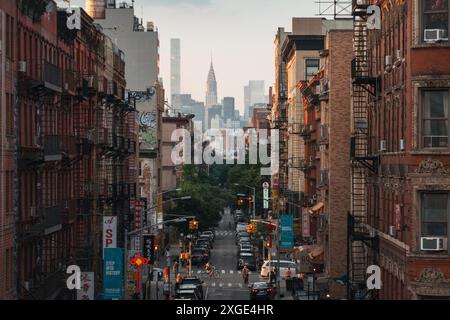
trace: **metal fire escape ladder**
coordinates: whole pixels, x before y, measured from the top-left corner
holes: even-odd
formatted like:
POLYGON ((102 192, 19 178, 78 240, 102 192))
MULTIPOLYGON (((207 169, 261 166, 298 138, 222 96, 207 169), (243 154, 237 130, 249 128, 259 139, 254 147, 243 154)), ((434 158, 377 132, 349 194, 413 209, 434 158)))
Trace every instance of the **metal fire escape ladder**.
POLYGON ((352 82, 353 86, 352 99, 352 124, 351 155, 352 173, 351 182, 351 211, 348 217, 348 299, 356 299, 367 295, 366 280, 366 271, 371 262, 371 252, 376 246, 377 240, 375 235, 370 230, 367 224, 367 191, 366 186, 368 174, 378 170, 378 158, 370 155, 368 148, 369 136, 368 113, 368 86, 377 86, 377 80, 369 76, 368 36, 366 12, 369 3, 353 0, 354 29, 354 58, 352 62, 352 82))

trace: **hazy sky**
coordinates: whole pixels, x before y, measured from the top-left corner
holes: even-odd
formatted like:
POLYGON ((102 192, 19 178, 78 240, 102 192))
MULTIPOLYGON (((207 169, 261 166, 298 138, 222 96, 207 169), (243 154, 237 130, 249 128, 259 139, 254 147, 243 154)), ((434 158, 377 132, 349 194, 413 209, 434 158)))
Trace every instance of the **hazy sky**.
MULTIPOLYGON (((168 97, 170 93, 170 38, 181 38, 181 93, 191 93, 196 100, 205 101, 205 84, 210 63, 210 57, 212 52, 218 87, 218 95, 220 100, 225 96, 235 96, 238 109, 243 113, 243 87, 251 80, 265 80, 268 95, 268 87, 274 83, 274 49, 273 40, 278 27, 285 27, 286 31, 291 31, 291 18, 295 16, 313 16, 318 12, 314 0, 135 0, 135 15, 141 17, 143 11, 144 21, 154 21, 159 30, 160 44, 160 69, 168 97)), ((71 0, 72 5, 84 5, 85 0, 71 0)))

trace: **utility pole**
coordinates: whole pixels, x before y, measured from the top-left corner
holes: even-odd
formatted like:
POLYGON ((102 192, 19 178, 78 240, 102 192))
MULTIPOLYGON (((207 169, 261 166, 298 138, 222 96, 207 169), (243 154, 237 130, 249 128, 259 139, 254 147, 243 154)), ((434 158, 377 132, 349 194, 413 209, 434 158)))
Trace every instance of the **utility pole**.
POLYGON ((192 276, 192 260, 191 256, 192 250, 192 240, 190 240, 189 245, 189 276, 192 276))

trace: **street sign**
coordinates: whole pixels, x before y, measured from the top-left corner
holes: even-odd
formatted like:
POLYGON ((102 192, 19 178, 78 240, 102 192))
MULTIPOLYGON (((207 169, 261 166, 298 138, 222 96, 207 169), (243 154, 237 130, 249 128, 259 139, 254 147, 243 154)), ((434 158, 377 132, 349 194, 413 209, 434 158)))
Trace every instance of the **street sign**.
POLYGON ((144 236, 143 237, 143 256, 148 259, 150 264, 153 264, 154 262, 154 236, 152 235, 146 235, 144 236))
POLYGON ((264 182, 263 185, 263 209, 268 209, 269 207, 269 188, 270 186, 268 182, 264 182))
POLYGON ((122 248, 111 248, 105 249, 104 270, 104 295, 105 299, 109 300, 122 299, 123 294, 122 290, 123 276, 123 258, 124 253, 122 248))
POLYGON ((292 249, 294 245, 294 238, 293 219, 293 215, 291 214, 284 214, 280 216, 280 230, 281 228, 280 237, 280 249, 292 249))

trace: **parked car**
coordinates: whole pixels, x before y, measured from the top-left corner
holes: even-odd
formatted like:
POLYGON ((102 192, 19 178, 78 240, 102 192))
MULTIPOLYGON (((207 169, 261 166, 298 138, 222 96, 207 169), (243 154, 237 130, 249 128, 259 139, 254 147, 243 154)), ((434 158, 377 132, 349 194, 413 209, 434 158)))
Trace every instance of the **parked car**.
POLYGON ((215 240, 215 235, 213 231, 209 231, 210 230, 206 231, 203 231, 201 235, 201 236, 205 235, 209 236, 210 239, 213 243, 215 240))
POLYGON ((261 271, 260 273, 261 277, 269 277, 270 271, 271 271, 276 267, 277 267, 280 273, 279 273, 283 279, 286 272, 287 271, 289 267, 292 273, 292 276, 294 276, 298 273, 297 270, 297 265, 295 262, 287 260, 281 260, 278 262, 279 261, 275 259, 270 262, 270 270, 269 269, 269 263, 266 259, 261 267, 261 271))
POLYGON ((254 248, 252 244, 246 243, 241 243, 239 246, 239 250, 248 249, 253 250, 254 248))
POLYGON ((242 223, 238 223, 236 227, 236 232, 245 231, 247 230, 247 224, 242 223))
POLYGON ((240 248, 237 253, 237 257, 238 256, 242 253, 248 253, 253 254, 254 252, 253 248, 245 246, 244 248, 240 248))
POLYGON ((247 268, 252 271, 256 271, 256 260, 254 255, 250 253, 241 253, 238 258, 237 265, 237 270, 241 270, 244 266, 245 265, 247 265, 247 268))
POLYGON ((271 300, 275 297, 276 291, 276 287, 275 287, 269 283, 265 282, 254 282, 253 284, 249 285, 250 291, 250 300, 271 300))
POLYGON ((237 243, 240 247, 241 244, 251 244, 251 238, 249 237, 242 237, 238 239, 237 243))
POLYGON ((181 282, 180 285, 195 285, 198 290, 200 293, 201 299, 204 299, 203 288, 203 283, 204 283, 201 279, 196 276, 185 276, 187 277, 183 277, 181 282))
POLYGON ((248 231, 238 231, 240 232, 236 232, 236 239, 239 239, 241 237, 247 237, 251 236, 246 232, 248 231))
POLYGON ((211 250, 213 246, 212 244, 212 240, 211 242, 208 238, 199 238, 198 240, 197 238, 196 245, 203 244, 207 244, 211 250))

